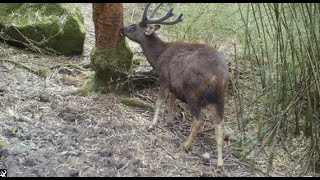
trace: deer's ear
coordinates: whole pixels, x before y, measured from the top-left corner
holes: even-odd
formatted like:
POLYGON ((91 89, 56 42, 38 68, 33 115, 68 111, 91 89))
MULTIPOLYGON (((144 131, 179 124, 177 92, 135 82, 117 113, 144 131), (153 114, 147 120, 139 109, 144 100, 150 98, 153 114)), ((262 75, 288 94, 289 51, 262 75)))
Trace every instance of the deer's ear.
POLYGON ((156 25, 152 26, 154 25, 150 25, 146 27, 145 30, 145 35, 151 35, 152 34, 161 27, 160 25, 156 25))
POLYGON ((155 30, 153 31, 156 31, 162 27, 160 25, 156 25, 154 26, 155 30))

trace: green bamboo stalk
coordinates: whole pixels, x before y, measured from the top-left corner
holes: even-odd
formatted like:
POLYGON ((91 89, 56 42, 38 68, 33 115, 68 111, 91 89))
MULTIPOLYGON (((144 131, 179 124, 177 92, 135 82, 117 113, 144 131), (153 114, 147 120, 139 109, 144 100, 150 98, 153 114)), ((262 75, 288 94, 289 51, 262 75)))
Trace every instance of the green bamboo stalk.
MULTIPOLYGON (((256 15, 255 9, 253 4, 251 2, 251 6, 255 23, 257 28, 258 38, 258 47, 260 50, 261 54, 261 58, 256 58, 256 59, 258 66, 259 69, 258 70, 259 73, 257 74, 260 76, 261 80, 261 84, 263 89, 266 88, 266 77, 265 73, 264 58, 264 50, 262 46, 262 41, 260 29, 258 22, 259 21, 256 15)), ((260 56, 257 53, 256 57, 260 56)), ((257 6, 259 6, 258 4, 257 6)))
MULTIPOLYGON (((245 45, 244 52, 245 50, 244 54, 245 56, 249 56, 249 58, 251 53, 250 48, 250 34, 248 29, 249 17, 249 6, 247 6, 246 13, 246 17, 244 17, 243 13, 242 13, 240 5, 238 4, 240 14, 242 19, 245 24, 245 45), (247 51, 248 49, 248 53, 247 51)), ((241 130, 243 138, 244 138, 246 133, 245 134, 246 122, 245 123, 244 118, 240 119, 243 121, 241 121, 242 123, 241 130)), ((250 63, 252 62, 250 57, 250 63)))
MULTIPOLYGON (((257 5, 249 4, 245 10, 243 10, 239 7, 241 18, 245 25, 244 42, 245 42, 244 53, 244 57, 255 57, 255 64, 249 58, 252 71, 257 67, 261 70, 257 77, 252 73, 252 91, 255 95, 255 99, 254 103, 258 103, 258 90, 256 78, 260 79, 261 83, 265 82, 267 87, 271 86, 274 80, 275 87, 270 89, 271 93, 265 93, 267 108, 271 109, 270 114, 273 118, 273 125, 277 124, 268 135, 267 141, 265 141, 261 144, 262 148, 268 141, 273 146, 277 145, 278 135, 286 140, 290 133, 298 134, 302 126, 306 128, 305 132, 309 131, 310 142, 311 149, 316 149, 311 156, 314 159, 309 163, 316 165, 315 161, 319 159, 319 140, 319 123, 317 119, 319 112, 319 102, 320 92, 319 88, 320 80, 320 53, 319 49, 320 31, 320 4, 267 4, 257 5), (251 21, 251 17, 254 25, 249 31, 248 25, 251 21), (250 7, 251 13, 248 12, 248 6, 250 7)), ((271 170, 273 159, 272 152, 269 157, 269 165, 268 170, 271 170)), ((260 128, 256 139, 261 139, 261 132, 260 128)), ((253 158, 250 164, 250 168, 254 167, 254 158, 253 158)), ((260 151, 254 151, 254 157, 255 157, 259 155, 260 151)), ((260 113, 260 106, 253 113, 260 113)), ((246 155, 251 152, 245 152, 246 155)), ((305 168, 311 170, 313 168, 305 168)))
MULTIPOLYGON (((268 66, 268 73, 267 73, 269 77, 270 78, 269 83, 272 82, 272 78, 271 74, 272 76, 270 65, 271 64, 270 61, 270 57, 268 49, 269 49, 267 43, 268 43, 266 35, 266 31, 267 29, 264 24, 264 20, 262 14, 261 8, 260 5, 257 5, 260 18, 261 27, 263 35, 264 48, 262 45, 262 47, 260 47, 265 49, 264 53, 267 60, 267 67, 264 62, 264 68, 267 68, 268 66)), ((267 84, 268 87, 271 84, 267 84)), ((266 77, 266 74, 265 75, 266 77)))
MULTIPOLYGON (((242 101, 243 97, 242 99, 241 87, 239 87, 239 89, 235 86, 235 82, 238 82, 239 78, 238 77, 238 73, 235 78, 234 78, 233 84, 233 88, 235 91, 235 95, 236 93, 234 100, 235 101, 236 113, 238 125, 239 132, 240 131, 242 130, 241 126, 242 118, 243 120, 243 115, 244 111, 242 105, 243 104, 242 101), (237 102, 238 100, 238 104, 237 102)), ((239 66, 238 62, 237 53, 237 49, 236 44, 234 44, 235 58, 235 68, 237 73, 239 72, 238 66, 239 66)), ((242 137, 240 140, 240 146, 242 146, 242 137)))

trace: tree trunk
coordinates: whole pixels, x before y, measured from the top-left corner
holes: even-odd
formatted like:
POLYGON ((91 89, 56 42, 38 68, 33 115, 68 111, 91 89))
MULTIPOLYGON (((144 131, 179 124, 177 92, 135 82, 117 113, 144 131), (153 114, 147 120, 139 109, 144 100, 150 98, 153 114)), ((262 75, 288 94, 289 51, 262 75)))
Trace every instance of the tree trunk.
POLYGON ((116 48, 123 40, 124 42, 124 36, 121 36, 119 33, 120 28, 123 27, 123 7, 122 3, 93 3, 93 18, 95 29, 95 31, 96 47, 101 48, 116 48))
POLYGON ((96 73, 95 77, 95 81, 96 85, 101 86, 109 86, 111 81, 125 76, 131 67, 132 60, 132 53, 126 45, 124 36, 120 35, 119 31, 122 26, 123 28, 123 7, 122 3, 93 3, 93 18, 95 29, 96 47, 92 49, 91 56, 91 62, 94 68, 96 73))

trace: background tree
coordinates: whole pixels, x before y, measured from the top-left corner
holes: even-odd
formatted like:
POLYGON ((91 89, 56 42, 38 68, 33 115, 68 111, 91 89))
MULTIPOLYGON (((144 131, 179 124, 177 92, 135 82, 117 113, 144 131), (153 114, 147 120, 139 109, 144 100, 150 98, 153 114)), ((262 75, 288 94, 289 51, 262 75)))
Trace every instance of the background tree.
POLYGON ((96 73, 95 78, 95 85, 98 85, 98 87, 103 87, 107 86, 106 82, 110 82, 112 80, 120 77, 124 77, 130 68, 132 62, 131 60, 133 56, 132 53, 126 45, 124 36, 120 35, 119 31, 121 27, 123 27, 123 3, 93 3, 93 20, 95 28, 96 47, 92 49, 91 56, 91 62, 94 68, 96 73))

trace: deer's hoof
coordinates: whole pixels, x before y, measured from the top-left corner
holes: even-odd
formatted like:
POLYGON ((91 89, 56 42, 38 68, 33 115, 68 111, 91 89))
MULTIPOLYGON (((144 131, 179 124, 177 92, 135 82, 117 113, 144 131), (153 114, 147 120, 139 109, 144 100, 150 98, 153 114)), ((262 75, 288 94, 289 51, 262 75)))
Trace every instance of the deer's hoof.
POLYGON ((165 122, 164 126, 167 127, 172 127, 173 125, 173 123, 171 122, 165 122))
POLYGON ((223 165, 221 166, 217 166, 217 169, 215 170, 216 174, 216 176, 221 177, 222 177, 226 176, 224 166, 223 165))
POLYGON ((148 132, 151 132, 155 130, 155 126, 154 125, 150 125, 147 129, 148 132))
POLYGON ((190 150, 191 146, 191 144, 186 142, 181 145, 181 146, 183 150, 188 151, 190 150))

